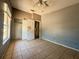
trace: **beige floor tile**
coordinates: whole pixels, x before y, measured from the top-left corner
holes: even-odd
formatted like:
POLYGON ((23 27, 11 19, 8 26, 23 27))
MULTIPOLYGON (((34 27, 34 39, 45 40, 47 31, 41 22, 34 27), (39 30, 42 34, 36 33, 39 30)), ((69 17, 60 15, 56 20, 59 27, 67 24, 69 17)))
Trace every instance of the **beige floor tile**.
POLYGON ((75 59, 79 59, 79 53, 77 53, 74 58, 75 59))
POLYGON ((23 59, 21 55, 17 55, 19 56, 12 56, 12 59, 23 59))
POLYGON ((12 57, 12 55, 5 55, 3 59, 11 59, 12 57))
POLYGON ((5 54, 4 59, 79 59, 79 53, 70 49, 57 45, 47 41, 43 40, 34 40, 30 41, 24 40, 19 40, 12 42, 12 45, 11 43, 6 53, 5 54))

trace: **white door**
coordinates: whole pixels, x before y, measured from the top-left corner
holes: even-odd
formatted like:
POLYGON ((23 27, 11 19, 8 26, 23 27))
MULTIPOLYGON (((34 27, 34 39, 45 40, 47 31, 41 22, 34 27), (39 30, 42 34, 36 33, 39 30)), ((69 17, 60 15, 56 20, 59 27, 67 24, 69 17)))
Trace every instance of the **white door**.
POLYGON ((22 40, 30 40, 34 39, 34 21, 29 19, 27 20, 23 20, 22 23, 22 40))

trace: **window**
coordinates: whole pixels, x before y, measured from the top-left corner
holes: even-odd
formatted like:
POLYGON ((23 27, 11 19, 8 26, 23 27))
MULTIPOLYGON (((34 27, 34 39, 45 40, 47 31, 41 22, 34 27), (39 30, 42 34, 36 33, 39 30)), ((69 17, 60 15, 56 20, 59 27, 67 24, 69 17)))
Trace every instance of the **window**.
POLYGON ((7 4, 8 3, 4 3, 4 9, 3 7, 4 11, 3 10, 4 14, 4 19, 3 32, 3 45, 10 37, 10 28, 11 16, 10 10, 7 4))

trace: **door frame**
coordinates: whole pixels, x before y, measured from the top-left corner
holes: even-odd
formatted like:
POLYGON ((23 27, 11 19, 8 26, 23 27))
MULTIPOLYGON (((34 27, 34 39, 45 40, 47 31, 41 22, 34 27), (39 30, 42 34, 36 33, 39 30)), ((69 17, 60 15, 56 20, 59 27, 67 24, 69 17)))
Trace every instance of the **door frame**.
POLYGON ((34 35, 35 39, 39 39, 40 35, 40 22, 39 21, 35 21, 34 26, 34 35), (39 26, 38 27, 38 28, 35 27, 39 26), (38 35, 37 33, 38 31, 38 35), (36 25, 37 24, 39 25, 36 25))

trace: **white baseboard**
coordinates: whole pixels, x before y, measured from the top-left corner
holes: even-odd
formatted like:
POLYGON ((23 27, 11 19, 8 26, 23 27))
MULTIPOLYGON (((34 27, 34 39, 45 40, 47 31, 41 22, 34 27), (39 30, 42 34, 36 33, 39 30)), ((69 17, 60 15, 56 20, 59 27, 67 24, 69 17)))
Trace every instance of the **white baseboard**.
POLYGON ((70 47, 66 45, 61 44, 57 42, 52 41, 47 39, 42 39, 48 41, 55 44, 60 45, 67 48, 74 50, 78 52, 79 52, 79 50, 75 48, 70 47))

